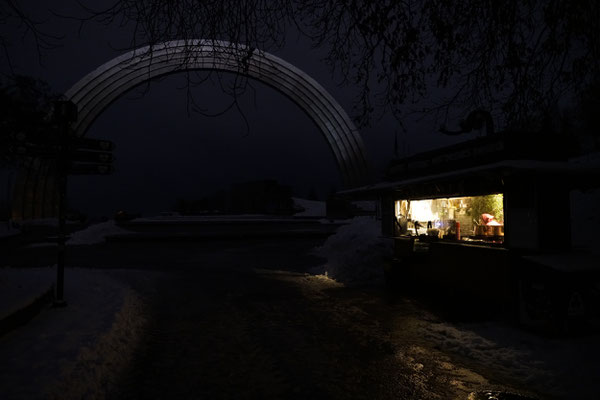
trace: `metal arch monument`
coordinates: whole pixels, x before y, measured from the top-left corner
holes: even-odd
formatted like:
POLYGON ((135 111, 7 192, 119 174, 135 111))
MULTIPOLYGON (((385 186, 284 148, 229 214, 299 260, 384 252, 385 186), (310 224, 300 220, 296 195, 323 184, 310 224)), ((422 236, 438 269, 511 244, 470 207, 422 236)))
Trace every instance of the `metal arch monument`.
MULTIPOLYGON (((72 126, 76 135, 83 136, 94 121, 109 105, 134 87, 165 75, 194 70, 214 70, 241 74, 260 81, 276 89, 291 99, 315 122, 326 139, 334 155, 345 186, 350 187, 366 183, 369 175, 369 169, 361 136, 350 118, 344 110, 322 86, 300 69, 269 53, 249 50, 243 46, 223 41, 207 40, 183 40, 142 47, 117 57, 99 67, 80 80, 65 93, 65 98, 76 104, 79 111, 77 120, 72 126)), ((31 207, 28 203, 42 202, 54 196, 44 196, 48 189, 45 177, 43 185, 38 181, 45 175, 51 175, 52 169, 46 162, 33 161, 26 174, 27 178, 21 178, 15 187, 15 203, 23 202, 23 209, 31 207), (41 184, 45 189, 36 195, 41 184), (33 181, 29 176, 38 176, 33 181), (32 174, 32 169, 39 170, 32 174)), ((48 205, 38 205, 37 209, 48 209, 48 205)), ((39 214, 31 203, 32 214, 39 214)))

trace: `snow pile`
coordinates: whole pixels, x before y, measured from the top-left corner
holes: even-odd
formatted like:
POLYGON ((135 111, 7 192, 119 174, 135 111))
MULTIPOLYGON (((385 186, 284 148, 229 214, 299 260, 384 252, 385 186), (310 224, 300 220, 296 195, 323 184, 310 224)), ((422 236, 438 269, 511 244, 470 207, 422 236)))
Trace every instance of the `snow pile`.
POLYGON ((298 198, 293 198, 294 203, 294 207, 302 208, 305 210, 298 213, 294 214, 295 216, 306 217, 321 217, 326 215, 326 203, 322 201, 317 201, 309 200, 298 198))
POLYGON ((346 225, 339 227, 335 234, 330 236, 322 246, 314 249, 313 254, 327 259, 327 263, 310 272, 317 274, 323 274, 340 282, 348 284, 373 283, 381 281, 383 274, 383 258, 392 254, 392 243, 390 239, 381 237, 379 221, 372 217, 355 217, 346 225))
POLYGON ((70 245, 86 245, 100 243, 104 243, 106 236, 124 233, 130 232, 117 226, 113 219, 102 223, 91 225, 85 229, 73 233, 67 243, 70 245))

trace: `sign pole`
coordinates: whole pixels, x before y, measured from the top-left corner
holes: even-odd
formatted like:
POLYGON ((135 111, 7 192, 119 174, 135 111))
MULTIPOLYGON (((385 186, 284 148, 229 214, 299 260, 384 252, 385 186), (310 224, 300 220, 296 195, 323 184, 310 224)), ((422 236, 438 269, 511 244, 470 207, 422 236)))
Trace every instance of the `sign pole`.
POLYGON ((59 208, 58 212, 59 230, 58 238, 57 269, 57 278, 55 306, 62 307, 67 306, 64 297, 64 271, 66 256, 66 210, 67 180, 67 142, 68 130, 67 123, 63 122, 61 129, 61 142, 57 161, 58 173, 58 192, 59 198, 58 204, 59 208))
POLYGON ((59 133, 59 144, 57 157, 59 204, 58 216, 59 222, 59 231, 57 241, 58 248, 57 257, 57 278, 55 307, 65 307, 67 304, 64 298, 64 274, 66 254, 66 240, 67 236, 66 231, 67 185, 67 174, 70 161, 69 157, 70 131, 70 122, 77 120, 77 108, 75 104, 69 101, 57 101, 54 105, 55 120, 60 124, 59 133))

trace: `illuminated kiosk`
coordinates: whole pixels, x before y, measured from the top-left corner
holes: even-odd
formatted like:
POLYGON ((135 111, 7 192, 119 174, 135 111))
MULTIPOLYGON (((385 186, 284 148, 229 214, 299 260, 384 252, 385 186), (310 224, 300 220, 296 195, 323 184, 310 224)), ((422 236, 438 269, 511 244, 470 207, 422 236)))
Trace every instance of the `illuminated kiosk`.
POLYGON ((600 268, 569 269, 569 262, 574 256, 571 244, 570 193, 573 189, 597 187, 600 181, 598 170, 569 162, 564 143, 548 138, 544 141, 520 132, 507 132, 473 140, 395 160, 388 167, 385 181, 339 193, 350 199, 379 199, 383 235, 394 240, 394 258, 386 263, 386 275, 405 289, 430 293, 450 305, 454 299, 458 307, 485 306, 485 312, 512 314, 516 309, 531 319, 559 319, 564 322, 565 315, 585 313, 580 300, 592 293, 594 282, 600 283, 600 268), (552 310, 552 316, 543 313, 552 310), (559 268, 557 260, 563 260, 559 268))
MULTIPOLYGON (((271 54, 256 50, 250 51, 243 46, 222 41, 208 40, 181 40, 143 47, 122 55, 102 65, 76 83, 65 94, 65 98, 75 103, 79 110, 78 120, 73 124, 74 134, 83 136, 94 121, 108 106, 134 87, 165 75, 194 70, 208 70, 223 71, 247 76, 269 85, 288 97, 304 111, 316 124, 326 139, 337 163, 345 188, 354 187, 368 183, 369 171, 361 136, 350 118, 344 110, 322 86, 300 69, 271 54)), ((42 217, 55 215, 56 199, 54 184, 55 169, 53 163, 37 159, 30 159, 25 162, 15 185, 15 196, 13 218, 17 220, 42 217)))

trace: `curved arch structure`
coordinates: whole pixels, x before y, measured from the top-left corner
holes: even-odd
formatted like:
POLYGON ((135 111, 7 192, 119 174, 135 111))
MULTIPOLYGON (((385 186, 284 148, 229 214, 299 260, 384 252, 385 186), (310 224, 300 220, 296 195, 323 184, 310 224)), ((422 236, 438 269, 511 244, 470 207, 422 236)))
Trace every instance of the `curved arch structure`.
POLYGON ((76 135, 83 135, 92 123, 103 111, 106 107, 126 92, 138 85, 160 76, 190 70, 216 70, 243 74, 272 86, 290 98, 308 114, 318 126, 326 138, 337 162, 345 184, 349 186, 363 183, 367 175, 367 167, 362 140, 355 126, 344 110, 322 86, 304 72, 281 59, 268 53, 253 51, 249 51, 244 47, 220 41, 193 40, 195 41, 174 41, 135 50, 109 61, 82 79, 66 92, 65 96, 78 106, 79 118, 74 127, 76 135))
MULTIPOLYGON (((344 110, 322 86, 304 72, 285 61, 269 53, 251 50, 243 46, 222 41, 204 40, 172 41, 157 45, 143 47, 122 55, 102 65, 79 81, 65 93, 65 97, 78 105, 78 120, 72 125, 76 135, 83 136, 94 121, 109 105, 132 88, 158 77, 179 72, 194 70, 213 70, 231 72, 244 75, 258 80, 276 89, 288 97, 304 110, 317 125, 327 140, 336 160, 345 186, 350 187, 364 184, 368 177, 368 166, 361 136, 352 121, 344 110)), ((24 193, 23 198, 32 197, 24 193)))

